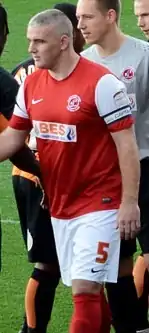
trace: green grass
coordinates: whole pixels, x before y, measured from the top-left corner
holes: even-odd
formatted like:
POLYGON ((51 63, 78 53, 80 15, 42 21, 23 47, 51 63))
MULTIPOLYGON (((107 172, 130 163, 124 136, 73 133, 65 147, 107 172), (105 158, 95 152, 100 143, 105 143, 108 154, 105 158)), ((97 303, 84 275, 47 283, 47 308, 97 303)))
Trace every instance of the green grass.
MULTIPOLYGON (((0 333, 17 333, 22 322, 24 298, 24 292, 26 283, 32 268, 28 263, 20 231, 19 224, 5 223, 3 225, 3 269, 0 278, 0 333)), ((8 10, 10 30, 10 34, 4 54, 1 60, 2 65, 6 68, 10 70, 19 62, 27 56, 27 43, 25 35, 26 31, 26 26, 30 17, 34 14, 44 9, 49 8, 53 5, 53 1, 47 0, 42 1, 40 0, 33 1, 27 0, 5 0, 4 5, 8 10)), ((71 291, 60 284, 57 292, 50 330, 51 333, 66 333, 72 308, 71 303, 71 291)), ((0 202, 3 220, 18 220, 18 217, 12 190, 11 177, 11 165, 7 162, 0 165, 0 202)), ((133 14, 133 1, 127 0, 123 0, 123 8, 121 24, 122 29, 127 33, 137 36, 142 37, 140 32, 136 25, 136 20, 133 14)))

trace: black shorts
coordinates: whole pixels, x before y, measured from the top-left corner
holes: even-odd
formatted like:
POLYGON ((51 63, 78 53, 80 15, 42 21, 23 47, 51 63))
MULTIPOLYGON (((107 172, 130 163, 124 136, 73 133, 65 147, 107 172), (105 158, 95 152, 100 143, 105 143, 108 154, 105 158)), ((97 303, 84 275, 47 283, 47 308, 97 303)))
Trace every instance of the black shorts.
POLYGON ((147 158, 146 158, 141 161, 141 174, 140 185, 139 200, 139 204, 141 216, 141 229, 139 233, 138 238, 142 252, 145 254, 149 253, 149 157, 147 158))
POLYGON ((50 216, 48 210, 41 207, 42 192, 39 186, 32 181, 23 177, 17 176, 12 177, 14 191, 17 205, 22 233, 26 247, 28 251, 28 258, 30 262, 34 263, 39 262, 49 264, 57 263, 57 257, 55 244, 52 226, 50 216))
POLYGON ((124 258, 132 257, 136 251, 137 249, 136 243, 136 239, 131 239, 129 240, 121 240, 120 253, 120 259, 126 259, 124 258))
MULTIPOLYGON (((141 170, 140 188, 139 193, 139 204, 141 216, 141 229, 138 235, 138 238, 140 245, 143 254, 149 253, 149 157, 144 159, 140 162, 141 170)), ((122 239, 121 244, 120 258, 124 258, 130 256, 132 256, 136 251, 136 240, 131 240, 127 241, 123 240, 122 239)))

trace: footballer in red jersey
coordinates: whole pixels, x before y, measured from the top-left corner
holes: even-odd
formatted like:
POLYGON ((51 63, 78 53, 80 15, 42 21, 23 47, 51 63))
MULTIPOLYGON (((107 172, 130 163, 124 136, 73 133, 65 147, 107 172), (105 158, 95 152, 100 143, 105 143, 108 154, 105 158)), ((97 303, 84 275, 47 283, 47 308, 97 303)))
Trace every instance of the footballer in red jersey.
POLYGON ((105 68, 82 58, 73 50, 73 31, 71 23, 63 13, 58 10, 47 10, 36 15, 30 20, 27 31, 27 35, 29 42, 29 51, 32 55, 38 70, 27 78, 20 88, 13 116, 5 133, 0 135, 0 160, 8 158, 9 154, 20 149, 32 127, 35 132, 41 170, 45 192, 48 198, 62 279, 67 286, 72 285, 74 305, 74 312, 70 327, 70 333, 99 333, 101 327, 102 315, 100 303, 100 291, 104 282, 116 282, 118 272, 120 237, 131 237, 137 232, 140 225, 140 217, 138 205, 138 192, 140 173, 138 152, 133 130, 133 121, 131 113, 131 108, 124 84, 120 81, 105 68), (6 138, 10 137, 12 144, 8 144, 6 138), (123 163, 127 159, 127 167, 123 163))
MULTIPOLYGON (((12 174, 12 180, 20 222, 23 238, 27 249, 29 262, 35 263, 35 267, 32 273, 27 286, 25 298, 26 300, 26 316, 20 333, 27 333, 27 322, 29 327, 37 331, 46 332, 47 326, 50 319, 55 293, 59 281, 60 275, 55 245, 49 212, 40 204, 42 200, 43 194, 40 186, 37 181, 37 178, 33 175, 22 171, 14 166, 12 174), (31 315, 33 311, 35 313, 35 317, 31 315), (35 293, 37 297, 33 297, 35 293)), ((76 7, 75 5, 67 3, 61 3, 53 6, 65 13, 72 23, 74 31, 74 47, 77 53, 82 51, 84 44, 84 40, 81 33, 77 28, 76 7)), ((34 59, 30 58, 22 62, 13 69, 12 73, 19 85, 21 85, 27 76, 38 70, 35 66, 34 59)), ((31 150, 37 155, 36 140, 34 130, 32 130, 29 137, 28 144, 31 150)))

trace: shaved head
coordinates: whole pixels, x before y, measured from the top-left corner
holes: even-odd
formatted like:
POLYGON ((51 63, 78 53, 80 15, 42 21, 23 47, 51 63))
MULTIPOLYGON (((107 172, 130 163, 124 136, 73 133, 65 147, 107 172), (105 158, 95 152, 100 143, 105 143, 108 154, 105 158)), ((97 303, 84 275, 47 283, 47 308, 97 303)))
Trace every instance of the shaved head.
POLYGON ((73 37, 73 28, 72 24, 66 15, 61 11, 57 9, 50 9, 39 13, 32 17, 28 24, 28 27, 43 26, 53 26, 56 33, 62 35, 66 35, 70 37, 73 37))

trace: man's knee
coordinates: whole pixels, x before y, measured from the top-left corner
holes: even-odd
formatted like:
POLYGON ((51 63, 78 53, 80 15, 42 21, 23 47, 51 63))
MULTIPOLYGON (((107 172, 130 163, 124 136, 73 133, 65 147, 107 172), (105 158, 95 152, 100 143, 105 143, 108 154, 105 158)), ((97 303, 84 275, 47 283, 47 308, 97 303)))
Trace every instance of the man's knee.
POLYGON ((85 280, 72 280, 72 291, 73 295, 82 294, 99 294, 102 288, 102 284, 100 284, 96 282, 85 280))
POLYGON ((55 261, 55 262, 47 264, 43 263, 39 263, 39 262, 35 264, 35 269, 36 269, 49 273, 47 274, 51 274, 51 277, 56 277, 60 279, 61 275, 60 273, 60 269, 59 266, 58 261, 55 261))

